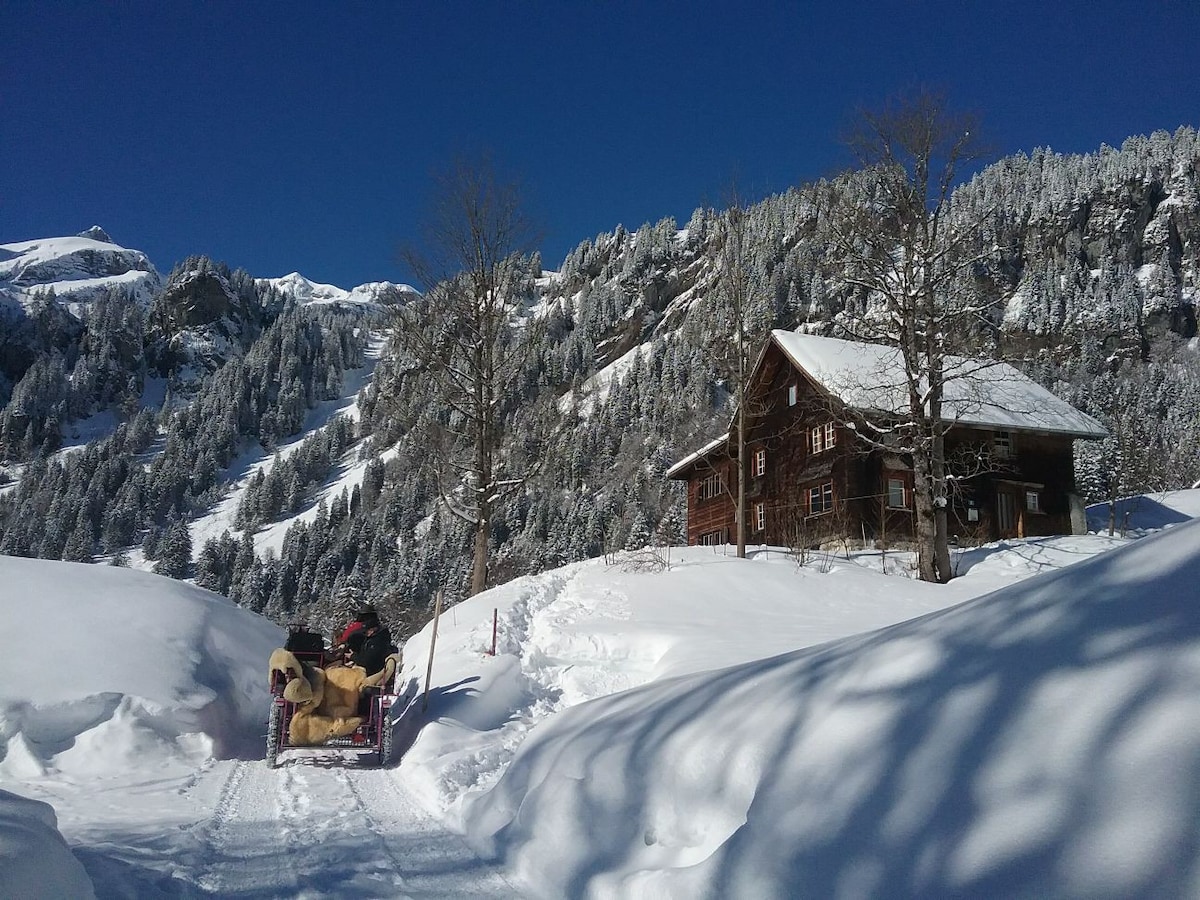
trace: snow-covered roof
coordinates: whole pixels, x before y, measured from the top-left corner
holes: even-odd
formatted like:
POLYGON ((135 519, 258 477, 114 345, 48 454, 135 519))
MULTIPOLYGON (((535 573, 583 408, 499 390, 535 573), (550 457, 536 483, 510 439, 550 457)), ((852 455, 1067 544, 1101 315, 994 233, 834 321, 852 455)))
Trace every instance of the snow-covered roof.
MULTIPOLYGON (((958 424, 1010 430, 1038 431, 1095 439, 1108 435, 1103 425, 1039 385, 1006 363, 950 356, 946 358, 946 375, 943 417, 958 424)), ((790 360, 826 392, 854 409, 905 416, 909 402, 902 358, 897 348, 849 341, 775 329, 770 336, 790 360)))
POLYGON ((668 479, 673 478, 674 476, 727 442, 730 434, 726 432, 703 447, 678 461, 667 470, 666 475, 668 479))

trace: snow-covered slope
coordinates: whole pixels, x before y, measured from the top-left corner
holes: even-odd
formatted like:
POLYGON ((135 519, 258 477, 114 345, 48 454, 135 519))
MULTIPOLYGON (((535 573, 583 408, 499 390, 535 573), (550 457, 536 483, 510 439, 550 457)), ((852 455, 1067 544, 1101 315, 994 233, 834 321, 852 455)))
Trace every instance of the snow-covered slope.
MULTIPOLYGON (((449 609, 440 622, 427 712, 420 702, 432 626, 405 646, 404 687, 418 701, 394 725, 402 760, 397 770, 355 771, 320 755, 295 753, 276 771, 260 763, 266 654, 282 638, 277 628, 200 590, 135 571, 0 557, 0 628, 13 638, 0 658, 0 789, 53 803, 63 833, 101 896, 417 896, 1058 897, 1197 896, 1200 880, 1196 774, 1200 769, 1200 522, 1200 491, 1161 495, 1130 513, 1132 533, 1144 527, 1138 513, 1172 510, 1180 522, 1139 540, 1093 535, 1005 542, 960 553, 958 579, 944 587, 913 581, 901 555, 812 556, 804 567, 775 549, 742 561, 709 548, 626 554, 519 579, 449 609), (469 853, 444 823, 463 829, 491 866, 469 853), (494 610, 498 624, 497 654, 489 656, 494 610)), ((31 859, 47 860, 50 893, 70 869, 45 810, 0 796, 0 883, 31 859)))
POLYGON ((147 304, 161 285, 161 277, 144 253, 118 246, 97 226, 78 236, 38 239, 0 245, 0 298, 26 307, 37 294, 53 289, 60 302, 71 304, 87 304, 111 287, 125 287, 140 303, 147 304))
POLYGON ((371 282, 346 290, 333 285, 313 282, 298 273, 294 272, 278 278, 258 279, 258 283, 269 285, 303 304, 326 304, 341 303, 363 305, 392 305, 404 302, 410 297, 417 294, 416 289, 406 284, 395 284, 391 282, 371 282))
MULTIPOLYGON (((360 417, 357 403, 360 392, 371 378, 385 345, 383 337, 377 334, 372 337, 364 356, 364 365, 360 369, 347 371, 341 398, 321 402, 307 414, 302 434, 293 441, 276 448, 270 454, 256 444, 228 468, 232 483, 221 500, 206 513, 195 518, 190 524, 194 556, 198 557, 206 541, 221 537, 225 531, 241 535, 235 524, 237 510, 244 498, 247 486, 257 471, 269 472, 276 461, 286 459, 300 448, 306 438, 323 428, 335 417, 344 415, 356 420, 360 417)), ((288 528, 297 522, 309 523, 315 518, 320 501, 330 502, 343 491, 351 492, 362 480, 368 461, 357 459, 356 450, 348 450, 342 463, 327 483, 301 512, 268 524, 254 534, 256 552, 280 554, 288 528)), ((132 555, 131 565, 148 566, 139 550, 132 555)), ((385 462, 394 454, 386 450, 381 457, 385 462)))
POLYGON ((476 846, 505 860, 551 895, 613 897, 1185 897, 1200 892, 1200 845, 1195 778, 1200 762, 1200 521, 947 610, 872 634, 642 688, 570 709, 530 735, 496 787, 469 807, 465 819, 476 846))
MULTIPOLYGON (((698 549, 675 552, 671 571, 631 573, 592 562, 512 583, 467 601, 440 623, 430 723, 401 763, 407 781, 425 786, 428 802, 456 815, 483 856, 501 860, 545 896, 1048 897, 1196 896, 1200 883, 1200 851, 1194 774, 1200 767, 1200 621, 1194 586, 1200 578, 1200 523, 1191 522, 1135 543, 1099 535, 1009 542, 963 553, 964 576, 944 588, 877 573, 878 558, 826 559, 801 570, 779 553, 743 562, 698 549), (488 659, 493 607, 499 611, 499 654, 488 659), (869 632, 815 648, 822 640, 869 632)), ((423 678, 429 629, 405 648, 411 678, 423 678)), ((1158 500, 1185 521, 1200 494, 1181 492, 1158 500)))

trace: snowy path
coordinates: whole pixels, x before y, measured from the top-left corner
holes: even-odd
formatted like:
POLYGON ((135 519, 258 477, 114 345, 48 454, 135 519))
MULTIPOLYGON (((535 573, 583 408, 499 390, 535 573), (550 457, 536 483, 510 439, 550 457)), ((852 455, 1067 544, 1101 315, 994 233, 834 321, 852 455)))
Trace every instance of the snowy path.
POLYGON ((161 784, 161 800, 172 803, 181 813, 175 829, 158 820, 154 838, 142 833, 135 839, 91 826, 83 836, 64 826, 65 834, 93 880, 99 897, 168 896, 174 897, 317 898, 353 896, 384 898, 512 898, 524 896, 496 869, 479 860, 460 837, 422 809, 393 770, 355 768, 354 754, 343 758, 326 751, 289 751, 275 770, 260 760, 216 762, 183 784, 161 784))

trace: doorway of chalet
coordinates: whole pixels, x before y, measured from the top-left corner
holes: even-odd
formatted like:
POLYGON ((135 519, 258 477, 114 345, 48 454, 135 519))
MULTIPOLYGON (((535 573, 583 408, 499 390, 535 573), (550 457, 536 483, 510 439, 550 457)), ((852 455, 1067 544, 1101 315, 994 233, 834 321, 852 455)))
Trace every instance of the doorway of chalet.
POLYGON ((1015 488, 1001 487, 997 489, 996 500, 997 538, 1013 538, 1022 536, 1023 528, 1021 513, 1021 496, 1015 488))

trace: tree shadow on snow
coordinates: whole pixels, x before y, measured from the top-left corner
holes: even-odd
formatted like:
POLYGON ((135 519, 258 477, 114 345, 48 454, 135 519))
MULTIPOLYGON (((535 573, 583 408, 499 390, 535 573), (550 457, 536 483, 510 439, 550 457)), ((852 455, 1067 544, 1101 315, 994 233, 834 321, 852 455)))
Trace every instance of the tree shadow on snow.
MULTIPOLYGON (((1200 651, 1199 556, 1139 542, 982 599, 869 634, 702 676, 691 676, 608 697, 566 711, 528 741, 493 792, 495 816, 475 833, 490 834, 495 857, 521 846, 537 851, 539 813, 581 824, 586 837, 572 844, 585 855, 557 885, 568 896, 586 896, 599 876, 646 867, 683 870, 703 863, 711 896, 776 895, 799 897, 912 898, 1189 896, 1200 873, 1200 732, 1187 722, 1193 699, 1180 689, 1184 664, 1200 651), (783 704, 762 703, 764 684, 783 704)), ((1195 539, 1172 529, 1163 538, 1195 539)))

